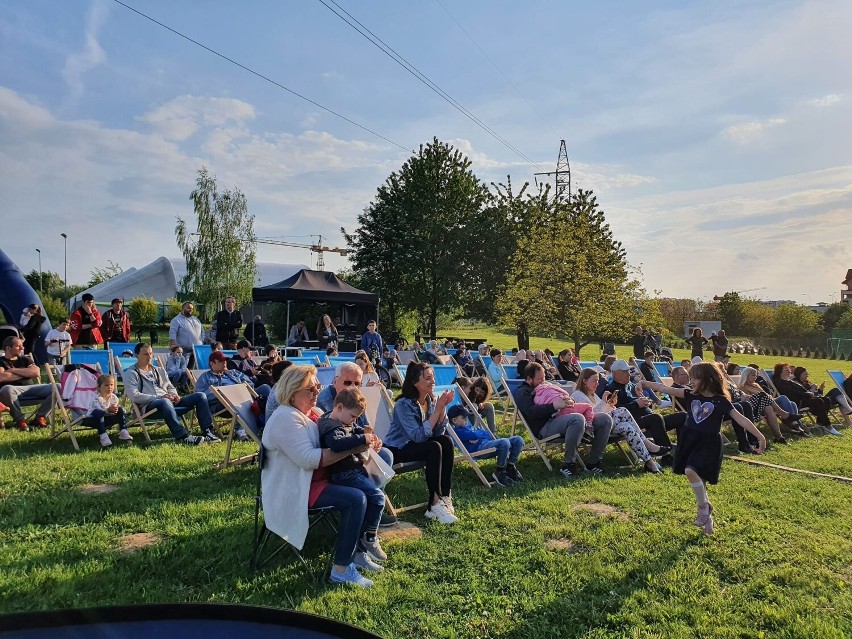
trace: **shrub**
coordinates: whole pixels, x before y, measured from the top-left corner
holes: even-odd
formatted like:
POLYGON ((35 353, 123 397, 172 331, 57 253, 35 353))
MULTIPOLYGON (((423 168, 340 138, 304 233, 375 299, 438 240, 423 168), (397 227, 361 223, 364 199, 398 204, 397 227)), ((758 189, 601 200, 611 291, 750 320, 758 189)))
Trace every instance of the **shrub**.
POLYGON ((165 301, 163 321, 170 322, 171 320, 182 312, 182 304, 184 304, 173 297, 165 301))
POLYGON ((47 317, 51 322, 51 326, 55 327, 60 319, 64 317, 69 317, 70 314, 65 305, 60 299, 52 297, 46 297, 40 301, 42 301, 42 307, 47 317))
POLYGON ((145 326, 153 324, 157 321, 159 314, 158 303, 153 298, 143 297, 139 297, 131 300, 127 306, 128 311, 131 320, 134 326, 139 327, 145 326))

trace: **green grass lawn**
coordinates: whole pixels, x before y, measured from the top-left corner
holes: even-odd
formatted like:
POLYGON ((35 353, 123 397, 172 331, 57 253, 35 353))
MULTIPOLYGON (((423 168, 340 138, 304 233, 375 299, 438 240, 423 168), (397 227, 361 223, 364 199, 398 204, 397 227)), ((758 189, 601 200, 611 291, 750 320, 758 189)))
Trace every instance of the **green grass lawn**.
MULTIPOLYGON (((428 522, 416 510, 403 518, 423 528, 421 539, 385 542, 390 559, 370 591, 318 585, 293 564, 273 566, 253 576, 249 572, 256 467, 248 465, 216 473, 212 466, 223 454, 223 446, 180 447, 164 439, 148 445, 119 446, 101 450, 94 433, 80 436, 81 452, 75 454, 66 436, 50 443, 44 430, 25 434, 10 430, 0 432, 0 612, 148 602, 231 602, 291 608, 321 614, 362 626, 386 637, 614 638, 773 637, 841 638, 852 636, 852 485, 725 460, 720 485, 709 488, 717 517, 717 533, 708 539, 693 526, 694 501, 685 478, 667 473, 661 478, 638 472, 612 471, 601 479, 583 478, 570 483, 547 471, 538 457, 527 453, 519 465, 527 480, 514 489, 484 488, 465 465, 456 468, 454 495, 460 522, 451 528, 428 522), (153 533, 156 543, 133 553, 121 549, 122 538, 137 533, 153 533), (116 491, 98 495, 80 493, 86 484, 111 484, 116 491)), ((761 460, 831 474, 852 476, 852 431, 840 437, 813 438, 770 449, 761 460)), ((393 480, 389 492, 397 505, 425 500, 425 482, 416 473, 393 480)), ((313 568, 322 567, 324 536, 310 538, 306 553, 313 568)), ((815 374, 827 367, 824 360, 805 360, 815 374)), ((616 467, 621 460, 611 452, 604 462, 616 467)), ((493 461, 482 463, 488 475, 493 471, 493 461)))

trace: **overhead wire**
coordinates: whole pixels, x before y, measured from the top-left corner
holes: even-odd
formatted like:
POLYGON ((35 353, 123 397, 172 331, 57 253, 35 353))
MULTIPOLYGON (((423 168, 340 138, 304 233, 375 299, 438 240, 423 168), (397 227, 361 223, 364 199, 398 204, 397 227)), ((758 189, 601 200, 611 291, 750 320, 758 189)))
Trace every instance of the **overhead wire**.
POLYGON ((163 23, 125 3, 120 0, 113 0, 118 4, 159 26, 201 48, 253 75, 305 101, 330 114, 358 128, 407 152, 413 152, 412 150, 332 109, 323 105, 316 101, 239 62, 163 23))
POLYGON ((356 18, 349 13, 334 0, 317 0, 399 65, 479 127, 529 164, 542 171, 542 167, 514 146, 493 129, 465 107, 396 51, 356 18), (333 8, 329 3, 334 4, 333 8))

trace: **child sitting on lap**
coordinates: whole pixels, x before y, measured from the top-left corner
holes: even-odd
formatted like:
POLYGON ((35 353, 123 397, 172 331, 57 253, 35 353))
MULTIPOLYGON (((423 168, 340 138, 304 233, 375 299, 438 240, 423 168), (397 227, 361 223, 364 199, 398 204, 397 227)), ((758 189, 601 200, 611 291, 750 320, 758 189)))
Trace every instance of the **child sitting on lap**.
MULTIPOLYGON (((360 552, 356 553, 354 565, 373 571, 381 571, 383 567, 373 562, 386 560, 387 556, 380 546, 377 533, 385 502, 385 495, 367 474, 364 468, 365 454, 352 454, 328 467, 332 484, 358 489, 366 495, 367 504, 363 533, 358 545, 360 552)), ((367 445, 377 453, 381 448, 381 440, 372 433, 365 433, 364 428, 354 424, 366 408, 366 400, 359 389, 353 386, 340 391, 335 397, 332 411, 322 416, 318 422, 321 446, 336 452, 342 452, 367 445)))
POLYGON ((594 410, 591 404, 583 402, 574 402, 570 393, 559 385, 547 382, 543 382, 535 388, 534 404, 545 405, 551 404, 559 398, 563 398, 571 402, 567 407, 560 410, 557 415, 578 414, 582 414, 586 420, 586 429, 591 429, 594 416, 594 410))

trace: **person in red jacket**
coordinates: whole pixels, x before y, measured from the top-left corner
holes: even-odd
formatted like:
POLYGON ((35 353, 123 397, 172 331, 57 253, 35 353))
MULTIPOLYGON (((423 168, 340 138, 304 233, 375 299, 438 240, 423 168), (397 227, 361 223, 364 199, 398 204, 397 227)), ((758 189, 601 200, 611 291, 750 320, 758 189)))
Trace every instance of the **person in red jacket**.
POLYGON ((87 293, 82 296, 82 305, 71 314, 69 331, 75 348, 95 349, 104 342, 100 330, 102 319, 99 312, 95 306, 94 297, 87 293))
POLYGON ((111 303, 111 308, 104 313, 102 317, 103 323, 101 330, 102 337, 108 342, 129 342, 131 334, 131 323, 128 312, 123 309, 123 299, 119 298, 114 298, 111 303))

